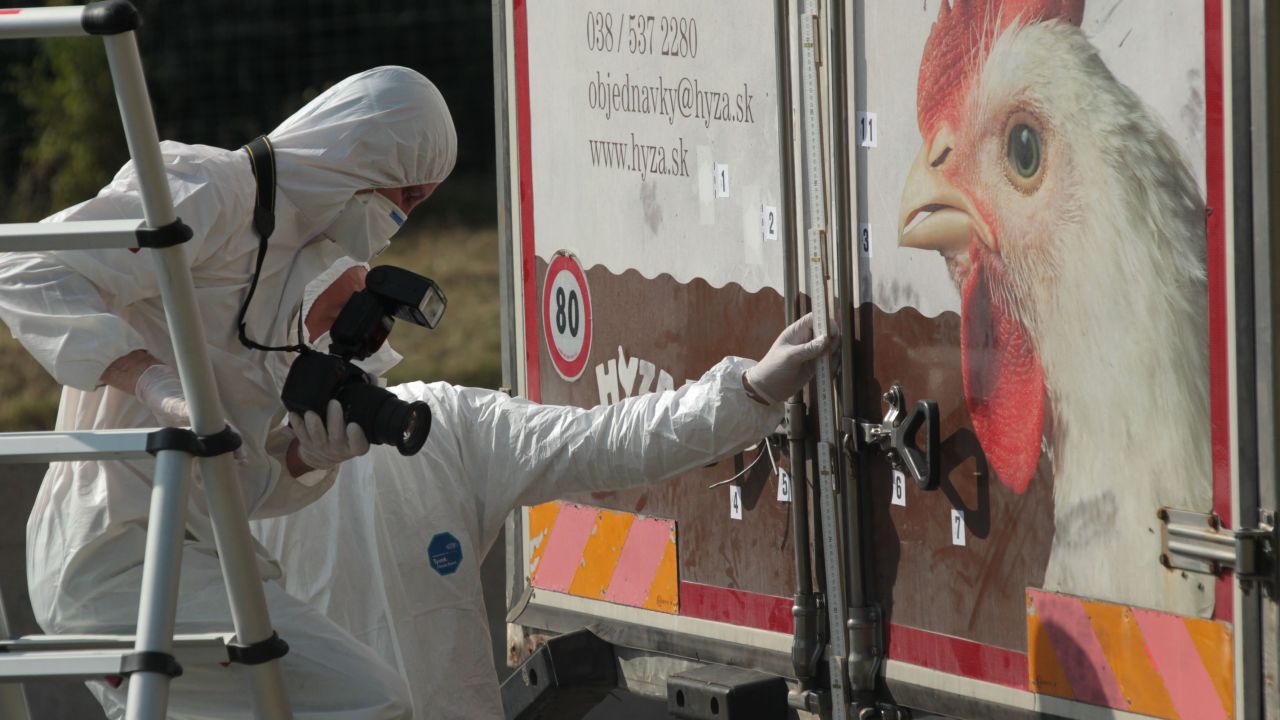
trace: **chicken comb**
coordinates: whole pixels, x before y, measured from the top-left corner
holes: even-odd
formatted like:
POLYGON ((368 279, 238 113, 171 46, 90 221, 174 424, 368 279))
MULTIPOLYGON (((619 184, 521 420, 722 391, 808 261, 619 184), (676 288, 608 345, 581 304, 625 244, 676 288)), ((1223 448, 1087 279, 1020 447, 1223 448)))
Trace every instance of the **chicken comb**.
POLYGON ((1086 0, 949 0, 942 0, 939 12, 926 42, 920 65, 917 95, 918 122, 927 141, 942 122, 953 118, 959 112, 970 87, 997 37, 1012 25, 1023 26, 1038 22, 1057 20, 1080 26, 1086 0))

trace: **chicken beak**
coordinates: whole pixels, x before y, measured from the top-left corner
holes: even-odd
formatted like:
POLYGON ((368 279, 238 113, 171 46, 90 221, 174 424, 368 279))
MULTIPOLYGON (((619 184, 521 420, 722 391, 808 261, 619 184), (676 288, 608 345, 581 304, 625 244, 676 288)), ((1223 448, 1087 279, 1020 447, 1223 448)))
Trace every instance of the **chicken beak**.
POLYGON ((955 186, 943 172, 949 159, 953 162, 953 134, 945 127, 934 136, 933 141, 923 145, 910 170, 904 186, 899 218, 899 245, 905 247, 935 250, 948 257, 966 253, 971 237, 975 236, 990 249, 996 249, 993 237, 968 197, 955 186))

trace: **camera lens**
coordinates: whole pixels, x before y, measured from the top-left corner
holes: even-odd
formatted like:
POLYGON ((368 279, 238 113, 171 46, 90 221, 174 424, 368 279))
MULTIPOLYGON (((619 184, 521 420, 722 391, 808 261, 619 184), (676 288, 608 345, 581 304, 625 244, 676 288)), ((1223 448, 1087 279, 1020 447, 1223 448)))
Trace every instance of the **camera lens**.
POLYGON ((403 455, 412 455, 419 451, 430 433, 431 413, 427 403, 420 401, 406 403, 393 396, 384 405, 384 409, 379 415, 379 430, 385 433, 390 440, 403 455))
POLYGON ((370 443, 395 445, 402 455, 412 455, 419 451, 429 435, 431 424, 431 412, 428 405, 421 401, 406 403, 387 390, 368 384, 360 383, 345 386, 336 397, 342 405, 348 421, 357 423, 363 430, 370 443))

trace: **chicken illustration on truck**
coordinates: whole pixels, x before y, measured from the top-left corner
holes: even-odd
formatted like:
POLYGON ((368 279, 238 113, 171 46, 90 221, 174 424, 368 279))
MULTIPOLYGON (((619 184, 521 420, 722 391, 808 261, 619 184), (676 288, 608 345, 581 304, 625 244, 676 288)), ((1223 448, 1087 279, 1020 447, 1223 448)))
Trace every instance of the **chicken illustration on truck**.
POLYGON ((1045 454, 1054 489, 1054 536, 1043 587, 1194 616, 1212 609, 1212 587, 1152 562, 1161 552, 1156 508, 1173 507, 1208 512, 1212 506, 1210 442, 1200 423, 1209 413, 1204 201, 1181 151, 1140 97, 1114 77, 1080 28, 1085 2, 942 3, 920 62, 917 111, 923 144, 903 187, 900 245, 940 252, 961 296, 961 355, 965 404, 992 473, 1017 494, 1025 492, 1045 454))

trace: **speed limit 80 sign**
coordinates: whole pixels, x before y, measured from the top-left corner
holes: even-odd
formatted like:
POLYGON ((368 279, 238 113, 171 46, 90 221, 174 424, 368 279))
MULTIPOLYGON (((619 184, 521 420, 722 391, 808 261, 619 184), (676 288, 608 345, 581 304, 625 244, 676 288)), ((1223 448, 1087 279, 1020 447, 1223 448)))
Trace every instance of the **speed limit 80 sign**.
POLYGON ((553 256, 543 283, 542 314, 545 341, 556 371, 564 380, 572 382, 582 375, 590 352, 592 333, 592 320, 590 296, 585 275, 577 258, 568 252, 560 251, 553 256))

